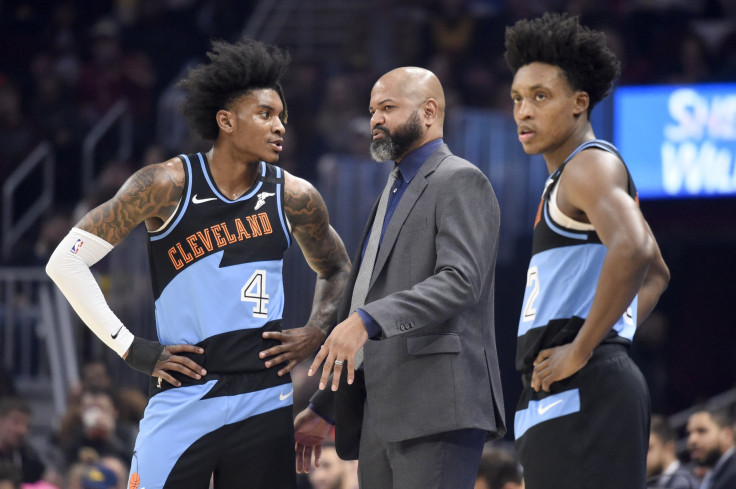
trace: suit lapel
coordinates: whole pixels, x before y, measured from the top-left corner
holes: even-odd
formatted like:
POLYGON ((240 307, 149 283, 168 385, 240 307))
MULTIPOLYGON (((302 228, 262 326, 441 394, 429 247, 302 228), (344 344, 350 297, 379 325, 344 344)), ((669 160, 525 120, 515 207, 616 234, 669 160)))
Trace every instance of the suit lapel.
POLYGON ((447 145, 442 145, 424 162, 416 176, 412 180, 403 195, 389 223, 380 245, 371 282, 371 287, 380 274, 395 243, 399 233, 404 223, 417 201, 428 185, 427 178, 430 174, 436 170, 442 160, 451 155, 447 145))

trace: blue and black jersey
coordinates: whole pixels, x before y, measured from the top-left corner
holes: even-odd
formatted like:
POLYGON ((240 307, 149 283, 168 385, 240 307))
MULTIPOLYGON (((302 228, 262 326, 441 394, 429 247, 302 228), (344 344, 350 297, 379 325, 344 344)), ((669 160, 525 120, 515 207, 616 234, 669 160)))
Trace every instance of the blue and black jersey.
POLYGON ((222 353, 229 355, 218 363, 228 364, 227 371, 249 371, 263 367, 257 356, 249 355, 253 363, 247 362, 243 357, 250 349, 249 344, 261 345, 261 333, 265 330, 280 330, 284 301, 282 274, 283 255, 291 240, 284 212, 284 175, 280 168, 261 161, 258 176, 252 188, 237 200, 229 200, 216 187, 204 153, 180 157, 185 169, 185 185, 179 206, 167 223, 160 229, 149 234, 149 256, 159 340, 162 344, 200 344, 207 340, 208 352, 214 354, 214 346, 220 354, 219 343, 224 343, 222 353))
MULTIPOLYGON (((556 195, 555 190, 567 162, 581 151, 591 148, 601 149, 613 153, 624 163, 614 145, 602 140, 590 140, 579 146, 547 180, 535 222, 532 255, 527 274, 527 281, 518 330, 516 368, 524 374, 533 370, 533 362, 540 350, 568 343, 573 340, 582 326, 591 308, 604 259, 607 251, 592 225, 577 222, 570 219, 564 223, 556 222, 550 210, 557 205, 549 198, 556 195)), ((616 343, 630 345, 636 326, 637 297, 601 343, 616 343)), ((637 191, 627 168, 629 178, 628 192, 632 199, 637 199, 637 191)))
POLYGON ((185 172, 185 184, 178 208, 161 228, 149 234, 149 256, 159 340, 164 345, 189 344, 202 346, 204 354, 177 353, 193 360, 208 372, 197 380, 171 369, 169 373, 182 383, 179 387, 153 377, 149 386, 150 399, 140 424, 130 475, 131 486, 163 489, 184 487, 207 488, 214 476, 215 487, 296 488, 296 479, 293 471, 294 439, 292 424, 293 388, 290 375, 278 376, 279 365, 267 369, 257 354, 279 343, 262 337, 263 331, 280 331, 284 302, 282 272, 283 254, 292 241, 284 209, 284 172, 279 168, 261 161, 255 183, 242 197, 230 201, 216 186, 205 154, 180 155, 185 172))

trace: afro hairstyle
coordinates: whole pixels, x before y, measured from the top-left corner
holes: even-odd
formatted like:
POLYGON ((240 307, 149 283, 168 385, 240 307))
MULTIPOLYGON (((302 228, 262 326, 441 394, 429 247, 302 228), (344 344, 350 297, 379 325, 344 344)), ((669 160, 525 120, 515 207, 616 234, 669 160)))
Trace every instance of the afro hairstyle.
POLYGON ((236 99, 254 90, 268 88, 275 90, 278 94, 284 107, 283 122, 287 117, 286 103, 280 81, 286 70, 290 61, 289 54, 276 46, 249 39, 245 39, 234 43, 218 40, 212 41, 211 49, 207 54, 209 62, 190 69, 186 77, 177 83, 177 86, 186 92, 186 99, 183 108, 183 113, 192 128, 205 140, 215 140, 220 132, 215 117, 219 110, 227 110, 236 99))
POLYGON ((590 99, 588 114, 596 104, 610 94, 614 81, 620 74, 620 62, 607 46, 605 34, 580 25, 578 17, 565 14, 546 13, 541 17, 517 21, 514 25, 506 28, 505 35, 505 60, 514 74, 523 66, 535 62, 546 63, 560 68, 573 89, 587 92, 590 99))

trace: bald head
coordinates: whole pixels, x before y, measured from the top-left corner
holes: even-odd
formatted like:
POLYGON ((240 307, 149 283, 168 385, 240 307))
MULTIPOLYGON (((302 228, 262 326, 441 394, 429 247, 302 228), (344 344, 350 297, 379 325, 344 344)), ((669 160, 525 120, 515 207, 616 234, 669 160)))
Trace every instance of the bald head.
POLYGON ((438 107, 438 121, 441 125, 444 119, 445 107, 445 101, 444 92, 441 83, 434 73, 423 68, 417 67, 400 67, 388 72, 379 79, 374 86, 374 88, 380 84, 390 84, 400 91, 404 96, 418 104, 420 104, 429 99, 434 99, 438 107))
POLYGON ((430 71, 417 67, 401 67, 386 73, 373 86, 369 108, 372 115, 371 124, 373 131, 373 147, 385 146, 388 142, 379 140, 390 132, 395 131, 411 140, 411 144, 399 138, 401 155, 397 156, 396 151, 381 153, 382 157, 389 155, 398 162, 409 152, 433 140, 443 138, 443 127, 445 111, 445 102, 444 93, 439 79, 430 71))

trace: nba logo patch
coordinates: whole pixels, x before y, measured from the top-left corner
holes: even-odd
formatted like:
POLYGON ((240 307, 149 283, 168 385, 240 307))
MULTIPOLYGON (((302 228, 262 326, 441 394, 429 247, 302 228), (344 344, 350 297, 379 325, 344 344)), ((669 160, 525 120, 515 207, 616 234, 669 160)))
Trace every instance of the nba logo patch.
POLYGON ((82 246, 83 244, 83 240, 81 239, 77 239, 75 244, 72 247, 70 251, 71 251, 71 253, 76 255, 82 246))

